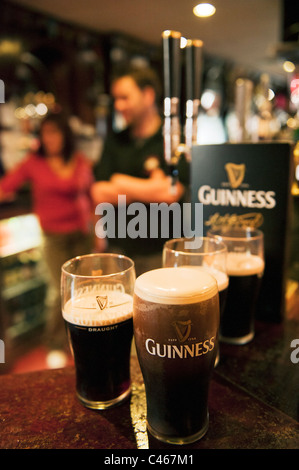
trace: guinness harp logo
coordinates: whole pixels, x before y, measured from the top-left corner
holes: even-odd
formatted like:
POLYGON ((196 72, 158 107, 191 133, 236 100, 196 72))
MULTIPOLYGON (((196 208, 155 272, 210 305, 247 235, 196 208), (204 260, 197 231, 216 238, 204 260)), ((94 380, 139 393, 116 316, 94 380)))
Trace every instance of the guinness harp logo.
POLYGON ((107 307, 108 301, 108 296, 96 296, 96 299, 99 306, 101 310, 103 310, 107 307))
POLYGON ((225 166, 225 170, 226 170, 229 182, 232 188, 236 188, 240 186, 243 181, 245 174, 245 164, 241 164, 227 163, 225 166))
POLYGON ((177 337, 180 342, 184 342, 190 336, 191 330, 191 320, 186 320, 188 321, 177 321, 172 323, 176 331, 177 337))

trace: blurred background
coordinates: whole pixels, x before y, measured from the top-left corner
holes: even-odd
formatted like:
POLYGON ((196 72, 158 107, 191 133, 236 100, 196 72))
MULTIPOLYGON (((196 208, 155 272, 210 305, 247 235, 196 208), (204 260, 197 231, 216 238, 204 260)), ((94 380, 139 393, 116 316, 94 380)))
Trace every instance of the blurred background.
MULTIPOLYGON (((272 133, 267 138, 293 138, 297 128, 298 90, 297 64, 299 60, 298 33, 299 14, 297 2, 290 0, 215 0, 216 13, 208 18, 199 18, 194 15, 192 9, 196 2, 175 0, 153 0, 149 3, 144 0, 111 0, 108 4, 102 0, 67 0, 63 2, 46 0, 2 1, 0 40, 0 73, 5 85, 5 105, 1 107, 1 127, 12 132, 20 131, 23 139, 13 143, 19 147, 12 160, 21 158, 22 151, 26 151, 39 120, 50 109, 60 107, 74 116, 73 125, 84 147, 92 158, 99 157, 98 147, 111 122, 111 104, 109 98, 109 80, 114 68, 127 61, 136 65, 149 64, 162 74, 162 53, 161 32, 166 29, 179 30, 186 39, 201 39, 204 43, 204 55, 202 93, 202 115, 219 115, 223 125, 221 139, 234 140, 232 120, 229 115, 235 109, 236 93, 236 81, 240 79, 247 80, 250 88, 250 113, 255 116, 261 111, 266 88, 269 100, 268 107, 273 119, 272 133)), ((6 148, 14 142, 2 133, 1 144, 2 163, 6 168, 16 163, 6 156, 6 148)), ((182 102, 185 89, 182 85, 182 102)))

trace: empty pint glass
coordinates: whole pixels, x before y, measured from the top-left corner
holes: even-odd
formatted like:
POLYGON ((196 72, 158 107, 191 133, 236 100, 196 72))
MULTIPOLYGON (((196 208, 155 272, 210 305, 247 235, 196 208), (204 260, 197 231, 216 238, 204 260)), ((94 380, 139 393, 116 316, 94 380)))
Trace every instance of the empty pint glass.
POLYGON ((92 254, 75 258, 66 262, 62 268, 61 288, 62 294, 62 310, 74 359, 76 374, 76 393, 81 403, 90 408, 97 409, 104 409, 119 403, 130 395, 130 355, 133 330, 132 318, 133 294, 135 279, 134 261, 124 256, 115 254, 92 254))
POLYGON ((252 340, 254 336, 254 322, 256 306, 260 289, 264 268, 264 246, 263 233, 256 229, 250 227, 236 228, 223 226, 217 229, 210 230, 207 235, 217 237, 227 245, 227 272, 229 276, 229 284, 226 302, 220 325, 220 340, 233 344, 245 344, 252 340))
POLYGON ((219 300, 217 284, 215 278, 205 271, 201 271, 198 275, 194 276, 194 269, 187 267, 174 268, 170 267, 149 271, 138 277, 136 281, 133 305, 133 320, 136 349, 145 385, 147 408, 147 426, 150 433, 159 440, 174 444, 185 444, 193 442, 203 437, 208 428, 208 392, 211 375, 214 368, 219 322, 219 300))

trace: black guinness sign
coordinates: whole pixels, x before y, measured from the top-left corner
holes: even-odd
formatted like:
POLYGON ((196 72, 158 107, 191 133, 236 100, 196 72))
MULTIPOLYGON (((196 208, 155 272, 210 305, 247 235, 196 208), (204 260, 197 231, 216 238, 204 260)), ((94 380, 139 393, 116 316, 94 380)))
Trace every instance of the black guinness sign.
POLYGON ((286 277, 291 191, 291 184, 293 175, 292 156, 292 146, 287 143, 246 143, 240 144, 206 145, 194 146, 192 150, 192 163, 191 180, 192 202, 203 203, 203 216, 204 222, 203 231, 204 235, 209 228, 221 225, 243 226, 247 225, 256 227, 263 231, 265 243, 265 270, 257 315, 260 320, 279 321, 283 318, 285 303, 285 285, 286 277))

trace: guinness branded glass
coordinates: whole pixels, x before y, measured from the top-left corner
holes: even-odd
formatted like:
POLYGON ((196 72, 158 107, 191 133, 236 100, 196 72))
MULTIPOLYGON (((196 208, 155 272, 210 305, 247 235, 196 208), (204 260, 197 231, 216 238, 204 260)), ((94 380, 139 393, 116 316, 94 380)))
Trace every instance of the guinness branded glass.
MULTIPOLYGON (((215 277, 218 286, 220 307, 220 319, 224 309, 228 287, 229 277, 228 279, 226 264, 227 250, 226 245, 217 238, 203 237, 198 237, 191 242, 194 247, 190 247, 190 239, 184 238, 170 240, 165 243, 163 249, 163 267, 174 267, 187 266, 205 270, 215 277)), ((219 361, 219 349, 217 349, 216 366, 219 361)))
POLYGON ((115 254, 93 254, 74 258, 68 261, 62 266, 61 288, 62 296, 62 310, 67 329, 70 345, 74 358, 76 374, 76 392, 79 399, 85 406, 95 409, 105 409, 121 402, 130 394, 130 354, 133 331, 132 314, 133 293, 135 280, 135 271, 133 261, 127 257, 115 254))
POLYGON ((210 230, 207 235, 217 237, 227 245, 228 252, 227 257, 227 272, 229 276, 229 287, 224 311, 221 318, 220 331, 220 340, 226 342, 233 344, 245 344, 252 340, 254 336, 254 324, 255 310, 264 269, 264 248, 263 233, 256 229, 249 227, 239 228, 235 228, 223 226, 218 229, 210 230))
POLYGON ((226 263, 227 253, 226 245, 220 240, 216 238, 205 237, 201 237, 197 239, 196 247, 190 249, 190 239, 184 238, 170 240, 165 243, 163 249, 163 267, 168 267, 191 266, 207 270, 212 275, 216 278, 219 290, 220 310, 220 317, 223 312, 227 293, 229 279, 228 279, 226 263))
POLYGON ((175 268, 171 267, 148 271, 136 279, 133 306, 133 317, 135 344, 145 385, 147 408, 147 426, 150 433, 159 440, 174 444, 185 444, 193 442, 203 437, 208 428, 208 394, 210 379, 214 368, 219 322, 219 299, 216 279, 202 269, 195 277, 193 268, 185 267, 175 268))

